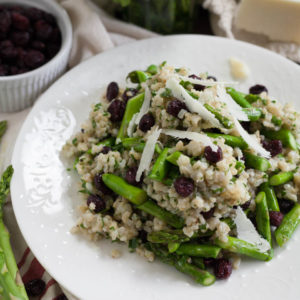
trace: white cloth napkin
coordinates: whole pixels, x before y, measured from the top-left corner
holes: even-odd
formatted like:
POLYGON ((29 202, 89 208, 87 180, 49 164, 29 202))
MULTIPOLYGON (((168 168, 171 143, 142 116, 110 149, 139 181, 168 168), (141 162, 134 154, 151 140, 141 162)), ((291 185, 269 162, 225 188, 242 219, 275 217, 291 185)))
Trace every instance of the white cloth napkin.
MULTIPOLYGON (((119 45, 140 39, 156 36, 156 34, 136 26, 119 21, 111 17, 88 0, 57 0, 68 12, 72 22, 74 34, 72 51, 70 57, 69 66, 72 67, 91 56, 119 45)), ((20 271, 23 278, 27 280, 38 278, 42 278, 46 283, 47 287, 45 292, 40 299, 43 300, 53 300, 62 294, 60 287, 38 263, 33 256, 22 237, 17 225, 12 209, 11 203, 9 200, 5 207, 5 221, 12 237, 11 241, 13 249, 20 267, 20 271)), ((230 38, 239 38, 257 43, 282 54, 292 59, 300 61, 300 53, 299 46, 290 44, 270 43, 262 40, 261 37, 249 37, 237 31, 232 24, 233 17, 237 6, 236 0, 204 0, 204 7, 208 8, 212 13, 212 24, 216 34, 226 36, 230 38)), ((9 114, 0 113, 0 120, 8 120, 9 123, 7 132, 0 144, 0 171, 10 164, 12 152, 17 135, 23 122, 30 110, 30 108, 21 112, 9 114)), ((66 296, 71 300, 77 299, 65 291, 66 296)))

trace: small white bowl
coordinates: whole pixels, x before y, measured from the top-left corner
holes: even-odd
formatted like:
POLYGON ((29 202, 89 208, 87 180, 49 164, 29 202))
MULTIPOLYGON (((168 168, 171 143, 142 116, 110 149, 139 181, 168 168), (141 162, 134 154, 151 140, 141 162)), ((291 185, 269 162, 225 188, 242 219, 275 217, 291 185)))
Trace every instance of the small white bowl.
POLYGON ((0 4, 16 4, 36 7, 45 11, 55 16, 62 35, 62 44, 58 53, 47 63, 36 69, 23 74, 10 76, 0 76, 0 112, 13 112, 22 110, 32 105, 39 95, 55 81, 66 69, 72 44, 72 28, 70 20, 65 10, 54 1, 50 0, 0 0, 0 4))

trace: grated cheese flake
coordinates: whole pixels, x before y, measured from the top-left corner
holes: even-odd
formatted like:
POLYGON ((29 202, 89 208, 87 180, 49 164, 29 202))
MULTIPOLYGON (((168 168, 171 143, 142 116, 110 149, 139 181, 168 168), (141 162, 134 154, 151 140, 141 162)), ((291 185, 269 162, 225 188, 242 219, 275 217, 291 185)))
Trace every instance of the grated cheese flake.
POLYGON ((153 131, 153 132, 148 138, 143 151, 140 162, 137 172, 136 177, 136 181, 140 181, 141 176, 144 170, 149 170, 152 158, 154 154, 156 142, 157 142, 159 137, 162 130, 157 128, 156 127, 153 131))
POLYGON ((132 118, 129 123, 128 126, 127 131, 127 135, 130 137, 132 137, 134 131, 135 123, 136 119, 138 115, 138 113, 135 113, 132 117, 132 118))
POLYGON ((173 95, 178 99, 185 102, 186 105, 188 109, 192 112, 197 113, 204 119, 208 121, 214 126, 218 128, 222 126, 212 113, 207 110, 201 103, 201 102, 196 100, 190 96, 188 92, 181 86, 177 80, 174 77, 169 79, 166 83, 166 87, 170 89, 171 90, 173 95))
POLYGON ((193 140, 194 141, 201 142, 206 146, 210 146, 214 152, 218 150, 217 145, 215 145, 211 139, 207 135, 195 132, 185 131, 169 129, 166 129, 162 130, 162 134, 163 133, 170 136, 177 138, 193 140))
POLYGON ((269 242, 260 236, 258 232, 256 230, 253 224, 247 217, 243 211, 239 205, 236 211, 236 216, 234 220, 237 230, 237 236, 238 238, 254 245, 261 251, 264 252, 268 251, 271 248, 269 242))
POLYGON ((143 85, 145 92, 144 100, 141 108, 135 119, 135 124, 139 124, 140 121, 144 114, 145 115, 148 111, 150 106, 151 98, 151 92, 149 88, 145 82, 143 85))
POLYGON ((262 157, 269 158, 271 157, 270 152, 269 152, 261 146, 259 142, 244 129, 239 122, 234 116, 233 118, 234 122, 236 130, 237 130, 242 138, 243 138, 250 148, 252 148, 256 153, 261 155, 262 157))
POLYGON ((224 87, 224 85, 217 85, 217 90, 218 100, 226 104, 231 115, 236 117, 238 120, 243 121, 249 121, 248 117, 244 111, 243 111, 242 107, 237 104, 231 97, 232 96, 228 95, 224 87))
POLYGON ((183 76, 179 76, 180 79, 184 81, 187 81, 193 84, 199 84, 205 86, 210 86, 221 85, 235 85, 239 83, 235 82, 230 82, 220 81, 206 80, 194 78, 183 76))

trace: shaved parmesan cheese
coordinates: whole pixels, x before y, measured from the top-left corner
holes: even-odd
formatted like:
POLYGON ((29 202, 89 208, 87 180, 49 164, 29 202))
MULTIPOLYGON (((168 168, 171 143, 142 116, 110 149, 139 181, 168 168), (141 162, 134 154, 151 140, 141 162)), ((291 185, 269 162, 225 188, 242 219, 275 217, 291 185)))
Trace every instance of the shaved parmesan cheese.
POLYGON ((206 146, 210 146, 214 152, 218 150, 217 145, 216 146, 213 142, 207 135, 195 132, 185 131, 169 129, 166 129, 162 130, 162 134, 163 133, 170 136, 177 138, 193 140, 194 141, 201 142, 206 146))
POLYGON ((127 131, 127 135, 130 137, 132 137, 134 129, 135 121, 138 115, 138 113, 137 113, 133 115, 131 120, 130 121, 128 125, 127 131))
POLYGON ((183 88, 175 78, 171 78, 166 82, 166 87, 170 89, 171 90, 173 95, 178 99, 185 102, 186 105, 189 110, 189 111, 197 113, 204 119, 210 122, 213 126, 217 127, 221 127, 221 125, 219 122, 212 113, 207 110, 200 102, 191 97, 187 91, 183 88))
POLYGON ((250 72, 250 70, 247 64, 241 60, 235 57, 230 57, 229 59, 229 63, 232 77, 235 79, 240 80, 244 80, 249 76, 250 72))
POLYGON ((145 115, 148 111, 150 106, 151 96, 151 92, 147 84, 145 84, 143 85, 145 92, 145 94, 143 103, 141 108, 138 114, 135 119, 135 124, 139 124, 140 121, 144 114, 145 115))
POLYGON ((230 95, 228 95, 225 89, 224 85, 219 85, 218 84, 217 89, 218 100, 222 102, 226 103, 227 106, 231 115, 236 117, 239 120, 243 121, 247 121, 249 120, 247 115, 246 114, 243 110, 241 106, 240 106, 234 101, 230 95))
POLYGON ((139 166, 137 172, 136 177, 136 181, 140 181, 141 176, 144 170, 149 170, 149 169, 153 155, 154 155, 155 147, 157 141, 159 137, 162 130, 157 128, 155 128, 152 134, 149 136, 144 148, 141 158, 139 166))
POLYGON ((239 205, 236 211, 236 216, 234 220, 237 230, 237 237, 240 239, 250 243, 256 246, 261 252, 265 252, 269 250, 271 248, 269 242, 260 236, 258 232, 256 230, 253 224, 247 217, 241 208, 240 209, 239 205))
POLYGON ((222 85, 234 85, 238 83, 236 82, 224 82, 209 80, 205 80, 194 78, 192 78, 184 76, 180 76, 179 78, 184 81, 187 81, 193 84, 199 84, 205 86, 213 86, 221 84, 222 85))
POLYGON ((270 152, 263 148, 253 136, 249 135, 247 131, 242 127, 238 120, 235 117, 233 118, 235 126, 241 137, 243 138, 250 148, 251 148, 257 153, 261 155, 262 157, 269 158, 271 157, 270 152))
POLYGON ((182 109, 181 109, 178 114, 178 118, 181 119, 183 119, 184 115, 187 111, 188 110, 182 109))

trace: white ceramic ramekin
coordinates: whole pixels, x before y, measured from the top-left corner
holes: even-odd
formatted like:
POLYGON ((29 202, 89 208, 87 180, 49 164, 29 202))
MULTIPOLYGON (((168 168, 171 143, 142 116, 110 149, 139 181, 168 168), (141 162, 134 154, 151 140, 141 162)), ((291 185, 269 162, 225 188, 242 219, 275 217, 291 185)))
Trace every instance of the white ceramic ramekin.
POLYGON ((34 70, 23 74, 12 76, 0 76, 0 112, 12 112, 19 111, 27 107, 31 106, 41 93, 49 86, 65 71, 72 44, 72 28, 70 20, 65 10, 53 0, 0 0, 0 4, 13 4, 26 5, 36 7, 50 13, 55 16, 62 35, 62 43, 60 51, 49 62, 34 70))

